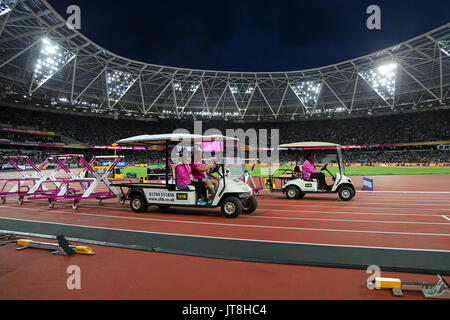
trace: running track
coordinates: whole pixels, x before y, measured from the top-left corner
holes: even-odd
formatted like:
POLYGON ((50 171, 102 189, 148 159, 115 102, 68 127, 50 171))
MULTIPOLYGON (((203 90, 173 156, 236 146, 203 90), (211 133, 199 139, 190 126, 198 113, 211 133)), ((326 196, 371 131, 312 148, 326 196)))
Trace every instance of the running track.
MULTIPOLYGON (((377 192, 358 192, 355 198, 348 202, 340 201, 337 195, 317 196, 308 196, 301 200, 291 201, 284 199, 282 194, 262 192, 258 199, 258 209, 251 215, 242 215, 235 219, 227 219, 219 215, 219 209, 188 210, 181 208, 173 208, 162 211, 152 206, 147 213, 135 213, 129 210, 128 204, 122 206, 116 201, 106 201, 100 204, 90 200, 80 202, 80 207, 76 211, 71 208, 70 203, 58 202, 53 209, 49 209, 45 201, 27 201, 21 206, 12 199, 8 199, 7 203, 0 206, 0 217, 85 226, 139 231, 227 238, 337 245, 450 251, 450 185, 448 176, 409 176, 375 177, 375 187, 377 192)), ((356 186, 361 186, 361 178, 355 177, 356 186)), ((333 270, 325 268, 314 268, 318 269, 333 270)), ((390 298, 389 294, 382 297, 390 298)))

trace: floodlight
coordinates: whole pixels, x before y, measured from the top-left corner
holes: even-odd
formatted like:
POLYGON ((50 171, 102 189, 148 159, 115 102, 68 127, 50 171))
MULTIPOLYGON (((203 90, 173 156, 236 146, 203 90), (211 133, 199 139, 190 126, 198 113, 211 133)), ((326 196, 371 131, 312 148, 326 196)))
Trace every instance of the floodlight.
POLYGON ((446 55, 450 56, 450 41, 441 41, 437 44, 439 44, 440 50, 446 54, 446 55))
POLYGON ((0 16, 6 14, 11 11, 11 6, 17 2, 17 0, 0 0, 0 16))
POLYGON ((290 84, 291 89, 292 89, 302 103, 306 108, 312 108, 316 105, 321 89, 322 85, 322 81, 302 81, 304 82, 294 83, 290 84))
POLYGON ((397 64, 392 62, 380 65, 374 68, 364 71, 360 73, 361 77, 368 82, 371 87, 382 97, 387 100, 392 99, 395 95, 396 72, 397 68, 397 64))
POLYGON ((177 91, 181 91, 182 90, 181 85, 180 83, 176 82, 174 82, 173 87, 174 85, 174 89, 177 91))
POLYGON ((230 89, 233 95, 243 96, 244 95, 251 95, 254 89, 254 87, 250 85, 246 84, 232 84, 234 85, 230 85, 230 89))
MULTIPOLYGON (((231 85, 229 85, 230 90, 232 94, 237 107, 237 109, 245 111, 248 106, 253 95, 254 87, 250 82, 242 82, 240 83, 234 83, 231 85)), ((241 114, 238 112, 236 112, 232 114, 232 116, 237 116, 241 114)))
POLYGON ((61 69, 75 57, 75 55, 69 51, 61 47, 54 42, 44 37, 41 41, 41 48, 39 54, 39 56, 34 65, 34 70, 32 83, 31 88, 31 92, 35 91, 38 88, 52 77, 56 73, 61 69))
POLYGON ((129 73, 124 72, 116 70, 108 70, 106 79, 107 81, 108 94, 109 100, 116 101, 120 100, 124 94, 128 91, 138 78, 129 73))

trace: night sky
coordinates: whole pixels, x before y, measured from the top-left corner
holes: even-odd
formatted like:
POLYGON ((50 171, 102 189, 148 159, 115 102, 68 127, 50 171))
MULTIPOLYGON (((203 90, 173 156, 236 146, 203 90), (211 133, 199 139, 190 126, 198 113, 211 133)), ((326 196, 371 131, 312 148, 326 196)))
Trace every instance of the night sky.
POLYGON ((81 33, 106 49, 122 56, 140 61, 163 65, 192 68, 234 71, 286 71, 313 68, 336 63, 370 53, 409 39, 438 27, 450 21, 450 1, 427 0, 417 1, 395 0, 386 1, 370 0, 323 1, 279 0, 236 1, 232 0, 217 1, 172 1, 132 0, 122 1, 100 0, 47 0, 63 17, 69 17, 65 9, 73 3, 81 8, 81 33), (365 22, 369 16, 366 12, 367 6, 377 4, 381 10, 381 30, 368 30, 365 22))

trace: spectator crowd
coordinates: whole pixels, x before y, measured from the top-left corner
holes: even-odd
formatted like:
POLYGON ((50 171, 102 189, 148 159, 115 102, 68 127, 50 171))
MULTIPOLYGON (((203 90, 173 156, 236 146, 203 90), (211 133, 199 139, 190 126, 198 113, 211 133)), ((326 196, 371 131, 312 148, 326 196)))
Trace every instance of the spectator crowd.
MULTIPOLYGON (((202 132, 213 128, 218 130, 225 136, 227 129, 241 129, 245 132, 250 129, 255 129, 257 133, 262 129, 268 129, 268 140, 270 144, 270 129, 279 129, 279 144, 300 141, 324 141, 337 143, 343 145, 362 145, 450 140, 450 110, 437 110, 433 111, 359 118, 295 121, 236 123, 238 122, 213 120, 202 122, 202 132)), ((89 146, 100 145, 109 145, 114 141, 136 135, 170 133, 177 129, 185 129, 194 134, 194 121, 159 119, 155 121, 150 121, 123 119, 116 120, 109 118, 94 116, 86 116, 21 109, 0 106, 0 126, 25 127, 35 130, 56 132, 56 136, 9 132, 0 132, 0 139, 21 142, 60 143, 61 139, 58 135, 69 137, 89 146)), ((357 150, 345 151, 344 160, 349 163, 380 163, 393 162, 397 163, 420 162, 450 162, 449 151, 440 151, 435 149, 419 150, 378 150, 372 151, 363 151, 357 150)), ((149 162, 158 163, 163 160, 163 153, 136 151, 121 151, 129 164, 149 162)), ((27 153, 39 163, 51 154, 68 152, 63 149, 54 150, 44 149, 25 150, 6 147, 0 152, 0 156, 12 152, 16 154, 27 153)), ((77 150, 88 158, 94 155, 111 154, 113 150, 92 149, 77 150)))

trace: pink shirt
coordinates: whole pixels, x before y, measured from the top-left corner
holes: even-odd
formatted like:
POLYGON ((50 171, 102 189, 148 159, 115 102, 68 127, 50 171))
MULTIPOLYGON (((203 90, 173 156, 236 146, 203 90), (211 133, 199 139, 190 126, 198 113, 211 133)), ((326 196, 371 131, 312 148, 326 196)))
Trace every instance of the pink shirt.
POLYGON ((190 165, 186 164, 181 164, 181 163, 176 166, 175 170, 177 185, 183 186, 184 185, 190 185, 191 181, 190 176, 192 171, 190 165))
POLYGON ((303 178, 306 180, 309 180, 311 176, 311 173, 316 173, 318 172, 314 165, 314 161, 311 163, 310 161, 306 160, 305 161, 303 164, 302 169, 303 178))
POLYGON ((198 179, 201 180, 206 178, 205 172, 203 171, 198 171, 197 168, 202 168, 206 166, 208 164, 200 164, 192 163, 191 165, 192 175, 194 179, 198 179))

